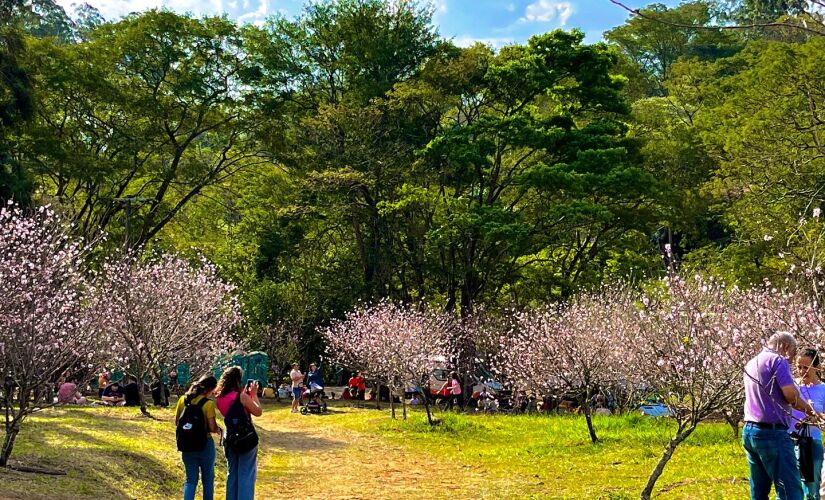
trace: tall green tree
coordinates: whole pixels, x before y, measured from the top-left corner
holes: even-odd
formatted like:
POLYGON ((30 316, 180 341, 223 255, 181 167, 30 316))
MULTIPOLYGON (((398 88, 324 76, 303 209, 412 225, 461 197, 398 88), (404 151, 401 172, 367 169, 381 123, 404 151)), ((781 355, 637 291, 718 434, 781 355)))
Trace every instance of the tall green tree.
POLYGON ((698 116, 703 138, 719 167, 708 188, 724 211, 723 220, 735 234, 736 245, 727 248, 719 264, 720 269, 744 279, 757 280, 785 271, 795 261, 790 257, 798 251, 804 255, 804 249, 795 248, 793 235, 798 231, 801 219, 811 219, 814 208, 821 208, 825 200, 825 147, 823 141, 825 126, 821 110, 825 107, 825 90, 822 85, 821 68, 825 67, 825 38, 819 36, 804 43, 755 42, 739 55, 716 65, 713 83, 719 90, 719 96, 705 113, 698 116), (785 261, 779 257, 780 252, 786 255, 785 261))
POLYGON ((16 11, 21 7, 22 2, 4 0, 0 5, 0 201, 14 199, 22 203, 27 203, 31 193, 31 180, 16 157, 9 144, 12 139, 12 133, 33 116, 34 110, 34 101, 32 84, 28 73, 23 66, 23 61, 27 55, 27 49, 22 31, 15 21, 16 11))
POLYGON ((687 2, 671 9, 663 4, 651 4, 640 11, 644 15, 632 17, 624 24, 605 32, 605 38, 610 44, 619 48, 649 81, 649 95, 661 95, 666 93, 661 83, 669 78, 671 65, 681 57, 708 59, 729 56, 738 50, 736 35, 718 30, 692 28, 708 26, 713 18, 709 4, 703 2, 687 2))
POLYGON ((38 176, 45 196, 63 206, 84 234, 91 238, 106 230, 118 234, 128 225, 131 229, 128 246, 148 244, 204 187, 218 183, 241 169, 269 161, 253 140, 256 116, 244 102, 252 89, 242 83, 245 68, 241 34, 235 24, 224 18, 194 19, 169 12, 150 11, 93 29, 87 41, 67 45, 48 40, 33 42, 30 63, 39 92, 38 118, 28 132, 22 153, 38 176))

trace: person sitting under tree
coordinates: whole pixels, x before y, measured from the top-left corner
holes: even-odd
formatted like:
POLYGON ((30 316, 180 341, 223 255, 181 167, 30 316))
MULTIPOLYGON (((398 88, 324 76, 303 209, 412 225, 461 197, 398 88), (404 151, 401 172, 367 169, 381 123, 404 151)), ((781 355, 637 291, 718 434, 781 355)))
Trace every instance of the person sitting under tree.
POLYGON ((125 404, 125 399, 122 386, 117 382, 113 382, 104 388, 101 397, 102 402, 107 405, 114 406, 121 406, 125 404))
POLYGON ((349 379, 348 386, 350 390, 351 395, 353 399, 364 400, 366 391, 366 382, 363 376, 362 372, 358 371, 349 379))
POLYGON ((73 380, 69 380, 60 385, 57 397, 57 402, 61 404, 77 404, 81 405, 86 404, 86 398, 82 396, 73 380))

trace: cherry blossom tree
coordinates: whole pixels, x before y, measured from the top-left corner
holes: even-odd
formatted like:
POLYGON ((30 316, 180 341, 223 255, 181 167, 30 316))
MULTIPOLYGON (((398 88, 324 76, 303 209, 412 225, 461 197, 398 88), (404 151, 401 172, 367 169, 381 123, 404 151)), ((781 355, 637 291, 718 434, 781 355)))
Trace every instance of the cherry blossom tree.
MULTIPOLYGON (((141 388, 145 378, 150 375, 158 379, 162 378, 164 369, 185 361, 193 371, 209 370, 217 357, 238 348, 233 339, 235 329, 242 322, 233 287, 218 277, 215 267, 204 261, 198 267, 174 256, 167 255, 156 260, 140 261, 132 257, 105 264, 100 287, 95 300, 95 307, 105 312, 106 322, 98 325, 112 354, 112 362, 136 378, 141 388)), ((141 411, 147 414, 144 390, 139 390, 141 411)))
POLYGON ((90 328, 93 318, 88 307, 89 286, 85 273, 84 259, 87 249, 71 237, 50 208, 43 207, 28 216, 18 207, 10 203, 0 210, 0 281, 3 285, 3 299, 0 304, 0 402, 4 416, 5 437, 0 455, 0 466, 7 466, 22 424, 29 414, 52 405, 53 389, 63 374, 93 373, 99 350, 98 338, 90 328))
POLYGON ((484 383, 490 381, 481 374, 487 371, 492 371, 491 375, 495 375, 497 365, 496 360, 500 353, 502 333, 512 329, 514 318, 512 311, 506 309, 498 312, 491 311, 479 306, 471 315, 460 318, 458 328, 453 329, 453 336, 449 341, 451 356, 457 372, 464 382, 463 393, 468 394, 472 393, 474 383, 479 382, 484 383))
MULTIPOLYGON (((429 385, 429 378, 439 359, 447 356, 450 351, 450 340, 455 337, 456 322, 451 316, 427 310, 417 311, 385 300, 374 305, 360 308, 350 313, 342 320, 335 322, 321 332, 326 342, 328 354, 337 363, 366 371, 387 384, 393 393, 401 392, 408 383, 424 389, 429 385)), ((429 406, 429 395, 425 394, 424 400, 429 424, 434 425, 429 406)))
POLYGON ((744 316, 737 312, 745 301, 741 291, 728 289, 724 284, 698 277, 690 280, 672 275, 646 293, 638 307, 630 310, 631 316, 617 333, 613 343, 622 359, 623 376, 634 383, 647 386, 664 399, 677 426, 641 493, 641 499, 650 499, 655 484, 678 446, 688 438, 702 421, 718 415, 735 406, 741 410, 743 371, 744 364, 759 350, 761 333, 738 321, 744 316))
POLYGON ((497 359, 497 371, 506 374, 508 383, 515 389, 531 390, 544 395, 551 393, 575 393, 580 397, 590 439, 594 444, 598 440, 592 421, 592 398, 598 390, 619 383, 617 365, 623 362, 614 345, 614 332, 625 329, 628 318, 625 311, 631 303, 631 294, 624 288, 603 287, 600 291, 581 295, 568 305, 543 307, 537 310, 522 312, 515 315, 515 326, 501 338, 501 351, 497 359))

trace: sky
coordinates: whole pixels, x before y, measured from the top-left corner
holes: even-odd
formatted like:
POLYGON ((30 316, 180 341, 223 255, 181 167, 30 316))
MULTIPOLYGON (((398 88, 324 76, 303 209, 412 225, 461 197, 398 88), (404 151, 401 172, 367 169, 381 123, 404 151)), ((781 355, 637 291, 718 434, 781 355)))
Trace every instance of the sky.
MULTIPOLYGON (((435 8, 435 21, 442 36, 453 39, 457 45, 466 46, 478 41, 497 47, 512 43, 524 43, 532 34, 542 33, 558 28, 579 28, 584 31, 588 42, 600 41, 603 32, 624 22, 628 13, 607 0, 432 0, 435 8)), ((67 10, 80 1, 85 1, 97 8, 108 21, 130 13, 158 7, 164 7, 178 12, 199 15, 225 14, 241 23, 257 23, 272 15, 279 14, 291 17, 298 15, 302 9, 305 0, 58 0, 67 10)), ((630 7, 641 7, 653 0, 625 0, 630 7)))

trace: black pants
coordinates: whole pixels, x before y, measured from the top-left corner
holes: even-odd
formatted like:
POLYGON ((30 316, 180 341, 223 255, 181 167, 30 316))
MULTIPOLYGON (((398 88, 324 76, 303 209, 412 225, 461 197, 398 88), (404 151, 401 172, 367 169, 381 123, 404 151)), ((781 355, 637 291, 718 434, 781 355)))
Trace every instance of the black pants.
POLYGON ((447 408, 448 410, 453 408, 454 402, 460 409, 463 405, 463 399, 461 394, 453 394, 448 397, 447 408))

